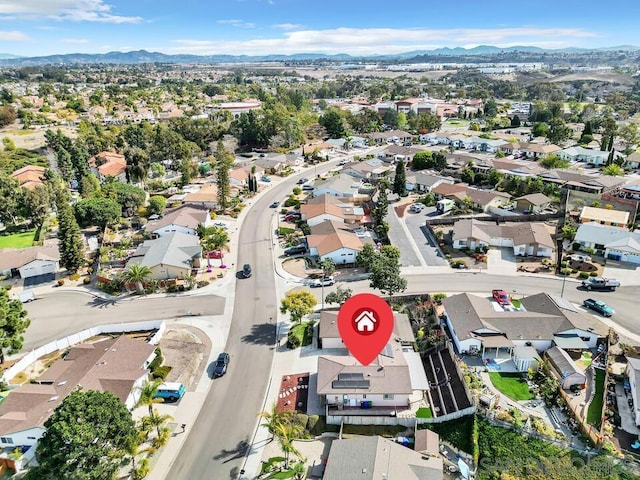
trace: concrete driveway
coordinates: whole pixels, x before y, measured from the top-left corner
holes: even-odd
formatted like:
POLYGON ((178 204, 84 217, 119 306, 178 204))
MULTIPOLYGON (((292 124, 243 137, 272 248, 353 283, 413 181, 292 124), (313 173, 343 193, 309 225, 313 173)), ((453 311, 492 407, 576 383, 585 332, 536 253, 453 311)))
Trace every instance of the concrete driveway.
POLYGON ((425 225, 425 219, 433 216, 436 212, 435 207, 427 207, 420 213, 413 213, 406 210, 404 221, 409 233, 413 238, 421 255, 428 266, 449 266, 449 262, 444 257, 438 245, 437 239, 432 235, 430 231, 425 225))
POLYGON ((614 262, 607 260, 608 265, 604 268, 603 277, 608 278, 615 278, 620 282, 622 286, 640 285, 640 266, 614 262))
POLYGON ((512 249, 508 247, 497 248, 492 246, 487 253, 487 270, 489 274, 504 275, 516 275, 517 273, 516 259, 512 249))

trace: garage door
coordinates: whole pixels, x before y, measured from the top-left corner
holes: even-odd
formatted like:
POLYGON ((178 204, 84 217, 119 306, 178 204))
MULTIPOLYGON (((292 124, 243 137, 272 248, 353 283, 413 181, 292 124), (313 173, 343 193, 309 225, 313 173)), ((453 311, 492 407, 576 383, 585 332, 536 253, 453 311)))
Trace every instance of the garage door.
POLYGON ((55 262, 41 262, 32 262, 19 269, 22 278, 27 278, 40 275, 45 274, 55 273, 55 262))
POLYGON ((43 274, 50 273, 55 273, 56 269, 55 268, 55 264, 50 262, 42 264, 42 269, 41 269, 43 274))

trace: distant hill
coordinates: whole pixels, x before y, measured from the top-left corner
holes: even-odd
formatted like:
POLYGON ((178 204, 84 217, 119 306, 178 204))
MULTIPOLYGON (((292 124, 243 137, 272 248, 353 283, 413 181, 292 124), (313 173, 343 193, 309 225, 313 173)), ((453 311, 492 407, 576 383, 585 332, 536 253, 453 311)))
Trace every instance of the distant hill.
POLYGON ((0 65, 9 66, 30 66, 50 64, 56 65, 89 64, 108 64, 183 63, 230 63, 284 61, 315 61, 325 59, 331 61, 346 61, 371 59, 372 60, 402 60, 411 59, 415 60, 421 57, 447 57, 486 56, 515 53, 533 54, 558 53, 571 53, 621 51, 638 51, 640 47, 627 45, 592 49, 569 48, 560 50, 547 50, 533 46, 515 46, 503 48, 487 45, 483 45, 468 49, 460 47, 413 51, 390 55, 373 55, 365 57, 357 57, 347 54, 339 54, 329 55, 321 53, 304 53, 288 55, 275 54, 260 56, 238 55, 199 55, 181 54, 173 55, 143 50, 124 52, 115 51, 102 54, 85 54, 81 53, 53 55, 34 57, 20 57, 9 54, 0 54, 0 65))

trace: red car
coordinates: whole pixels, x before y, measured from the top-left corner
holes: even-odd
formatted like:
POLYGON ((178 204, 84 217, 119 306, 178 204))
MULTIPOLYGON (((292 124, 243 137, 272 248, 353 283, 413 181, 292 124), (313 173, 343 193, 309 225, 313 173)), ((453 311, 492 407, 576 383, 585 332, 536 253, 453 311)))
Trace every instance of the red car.
POLYGON ((223 257, 223 252, 220 250, 212 250, 207 253, 207 258, 214 259, 222 259, 223 257))
POLYGON ((498 304, 502 306, 506 306, 511 304, 511 301, 509 297, 504 290, 497 289, 493 289, 495 290, 492 290, 492 295, 495 300, 498 304))

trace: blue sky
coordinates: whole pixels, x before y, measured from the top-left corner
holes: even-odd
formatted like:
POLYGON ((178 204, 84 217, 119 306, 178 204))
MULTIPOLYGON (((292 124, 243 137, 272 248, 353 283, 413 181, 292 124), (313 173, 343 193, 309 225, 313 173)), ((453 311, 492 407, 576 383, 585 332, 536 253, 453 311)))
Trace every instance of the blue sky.
POLYGON ((566 0, 511 1, 499 0, 384 1, 376 0, 323 0, 314 2, 303 0, 0 0, 0 52, 28 56, 81 52, 98 53, 144 49, 169 53, 214 54, 239 54, 346 53, 357 55, 396 53, 414 50, 486 44, 499 46, 532 45, 548 48, 611 46, 625 44, 640 45, 637 23, 640 16, 640 3, 633 0, 612 0, 605 2, 566 0))

